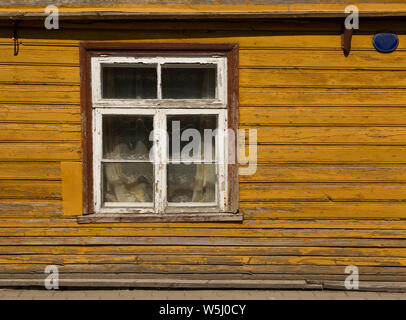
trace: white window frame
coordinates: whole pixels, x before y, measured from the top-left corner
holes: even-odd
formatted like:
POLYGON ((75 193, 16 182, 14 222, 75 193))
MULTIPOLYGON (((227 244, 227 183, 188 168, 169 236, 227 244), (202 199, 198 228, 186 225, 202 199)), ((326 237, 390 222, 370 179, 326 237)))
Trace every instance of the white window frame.
MULTIPOLYGON (((93 123, 93 188, 95 213, 106 214, 124 213, 155 214, 161 215, 175 213, 225 213, 227 206, 228 189, 227 182, 228 155, 227 148, 227 134, 220 135, 217 141, 216 160, 218 171, 216 190, 216 203, 168 203, 166 198, 167 192, 167 169, 166 148, 166 116, 171 115, 178 115, 199 114, 204 115, 213 114, 218 116, 218 124, 217 129, 221 132, 225 132, 228 127, 227 122, 227 58, 222 56, 185 56, 171 57, 109 56, 104 55, 91 57, 91 71, 93 123), (103 139, 102 126, 102 116, 111 114, 122 115, 149 115, 153 116, 155 134, 153 143, 155 151, 154 176, 154 197, 152 205, 145 203, 103 203, 102 190, 102 162, 110 162, 102 159, 102 143, 103 139), (165 63, 188 64, 217 64, 216 99, 162 99, 162 87, 160 74, 161 66, 165 63), (157 99, 103 99, 101 93, 102 84, 101 69, 103 64, 134 64, 157 64, 157 99)), ((130 160, 111 160, 111 162, 126 162, 133 163, 138 161, 130 160)))
POLYGON ((183 57, 164 56, 156 57, 118 56, 101 55, 101 56, 92 57, 91 62, 92 86, 92 101, 93 107, 101 108, 102 107, 112 107, 116 106, 132 108, 136 106, 142 108, 160 107, 175 108, 181 106, 185 108, 227 108, 227 61, 226 57, 219 56, 183 57), (161 68, 163 64, 177 64, 181 65, 188 64, 214 64, 217 66, 216 89, 216 99, 162 99, 162 89, 161 68), (157 99, 108 99, 102 98, 102 87, 101 70, 103 64, 116 65, 134 64, 145 65, 157 65, 157 99))

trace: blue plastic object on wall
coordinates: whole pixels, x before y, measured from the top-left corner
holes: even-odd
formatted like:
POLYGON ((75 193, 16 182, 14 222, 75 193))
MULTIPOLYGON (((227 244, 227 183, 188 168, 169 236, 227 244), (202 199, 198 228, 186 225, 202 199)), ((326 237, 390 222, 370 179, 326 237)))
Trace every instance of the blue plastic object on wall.
POLYGON ((379 33, 374 36, 373 40, 373 44, 376 50, 383 53, 389 53, 395 51, 398 46, 399 42, 398 36, 392 33, 379 33))

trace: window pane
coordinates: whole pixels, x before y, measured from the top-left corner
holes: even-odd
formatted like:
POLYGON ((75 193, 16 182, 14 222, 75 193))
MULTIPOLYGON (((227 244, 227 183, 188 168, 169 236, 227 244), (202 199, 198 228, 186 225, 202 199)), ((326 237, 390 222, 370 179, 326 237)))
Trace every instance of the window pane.
POLYGON ((167 116, 167 129, 169 137, 169 159, 175 159, 184 161, 193 159, 200 160, 211 161, 215 159, 216 141, 215 136, 217 133, 217 115, 174 115, 172 116, 167 116))
POLYGON ((152 163, 103 163, 103 191, 104 202, 152 202, 153 198, 153 167, 152 163))
POLYGON ((121 66, 102 66, 102 73, 103 84, 102 89, 102 97, 106 99, 152 99, 157 98, 157 72, 155 66, 132 66, 125 65, 121 66))
POLYGON ((162 94, 164 99, 212 99, 216 98, 216 66, 207 64, 195 65, 185 65, 167 64, 162 66, 162 94))
POLYGON ((153 128, 153 116, 137 115, 103 115, 103 158, 116 160, 120 159, 131 160, 149 160, 149 153, 154 143, 148 139, 153 128))
POLYGON ((215 202, 216 198, 215 194, 216 190, 216 164, 169 164, 167 168, 168 192, 168 202, 194 202, 198 203, 215 202))

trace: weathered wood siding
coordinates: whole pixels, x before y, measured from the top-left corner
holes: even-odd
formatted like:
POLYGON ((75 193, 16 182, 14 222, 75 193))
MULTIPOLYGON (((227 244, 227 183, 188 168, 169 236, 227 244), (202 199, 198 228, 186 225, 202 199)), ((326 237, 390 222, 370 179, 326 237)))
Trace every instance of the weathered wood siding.
POLYGON ((311 283, 323 283, 325 287, 343 285, 345 265, 359 265, 361 287, 367 288, 370 282, 387 288, 397 286, 393 282, 406 282, 406 186, 406 23, 399 20, 361 21, 361 30, 354 36, 350 56, 345 58, 340 48, 340 22, 332 20, 318 21, 291 20, 263 22, 148 22, 83 24, 61 23, 61 29, 50 31, 35 23, 23 22, 19 31, 21 43, 19 56, 13 57, 12 28, 3 23, 0 35, 0 284, 43 284, 45 265, 59 264, 63 284, 65 279, 104 279, 99 281, 76 282, 76 285, 162 285, 206 286, 209 278, 218 286, 256 286, 309 287, 311 283), (62 199, 61 162, 81 162, 80 78, 78 45, 81 40, 94 41, 191 42, 227 43, 238 42, 240 46, 240 128, 258 128, 258 169, 255 175, 240 177, 240 210, 244 212, 244 223, 154 223, 78 224, 74 215, 63 215, 62 199), (383 29, 397 32, 401 40, 398 50, 390 54, 380 54, 372 48, 372 34, 383 29), (227 279, 240 280, 236 284, 227 279))

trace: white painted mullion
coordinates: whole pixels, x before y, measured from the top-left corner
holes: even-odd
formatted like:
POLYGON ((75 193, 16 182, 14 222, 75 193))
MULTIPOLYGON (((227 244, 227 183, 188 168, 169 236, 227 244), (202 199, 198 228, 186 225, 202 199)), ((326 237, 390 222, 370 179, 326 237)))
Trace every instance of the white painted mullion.
POLYGON ((159 113, 157 110, 154 115, 153 122, 153 156, 154 178, 154 205, 155 211, 158 211, 160 199, 159 192, 159 158, 158 160, 159 154, 160 143, 159 132, 159 113))
POLYGON ((218 156, 216 156, 217 164, 219 172, 218 187, 218 198, 219 196, 218 202, 221 210, 225 212, 227 201, 227 193, 228 185, 227 172, 228 154, 227 145, 228 147, 227 126, 227 110, 221 110, 219 114, 219 120, 218 129, 219 135, 217 152, 218 156))
POLYGON ((162 154, 161 163, 161 183, 162 193, 161 202, 160 213, 164 213, 166 208, 167 198, 167 165, 168 161, 167 156, 167 147, 168 141, 167 128, 167 124, 165 110, 160 110, 160 128, 162 128, 161 133, 161 150, 162 154))
POLYGON ((103 135, 102 130, 102 115, 97 109, 93 109, 93 124, 92 122, 93 129, 93 155, 94 159, 93 164, 93 183, 94 203, 94 207, 96 212, 100 211, 102 203, 102 161, 101 163, 102 157, 102 139, 103 135))
POLYGON ((102 99, 101 95, 102 85, 101 68, 101 64, 97 58, 92 58, 91 61, 91 79, 92 97, 93 107, 95 103, 98 103, 102 99))
POLYGON ((162 214, 164 213, 166 205, 166 161, 167 163, 166 154, 167 141, 166 126, 166 117, 163 110, 157 110, 156 117, 156 121, 154 121, 156 130, 155 129, 156 145, 155 151, 156 156, 154 160, 155 172, 155 206, 157 213, 162 214))
POLYGON ((220 78, 218 83, 218 87, 221 92, 221 94, 219 98, 223 103, 226 107, 227 106, 227 102, 228 96, 227 98, 228 87, 227 76, 228 72, 227 67, 227 59, 225 58, 224 57, 220 63, 222 65, 221 72, 221 78, 220 78))
POLYGON ((227 76, 227 62, 226 58, 223 58, 217 62, 217 87, 216 85, 217 92, 217 96, 216 98, 225 106, 227 102, 227 80, 226 82, 227 76))
POLYGON ((160 62, 158 62, 157 65, 157 97, 160 101, 162 98, 162 74, 161 69, 162 71, 162 66, 160 62))

